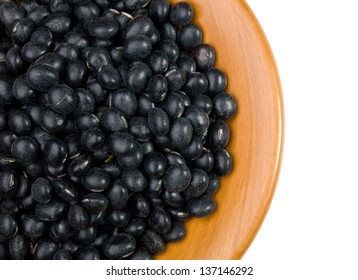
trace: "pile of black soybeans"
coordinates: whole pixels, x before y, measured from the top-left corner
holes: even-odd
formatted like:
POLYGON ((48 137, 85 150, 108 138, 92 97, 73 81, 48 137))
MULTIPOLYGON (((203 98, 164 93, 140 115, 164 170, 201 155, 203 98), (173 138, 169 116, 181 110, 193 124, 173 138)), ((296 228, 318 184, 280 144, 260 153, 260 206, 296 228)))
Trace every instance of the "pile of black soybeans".
POLYGON ((237 107, 233 97, 226 93, 227 80, 224 73, 214 67, 215 53, 212 47, 202 43, 202 31, 192 22, 193 11, 189 4, 182 2, 170 6, 167 0, 25 0, 20 2, 0 1, 0 205, 0 259, 148 259, 165 250, 165 243, 181 240, 185 236, 184 221, 191 217, 203 217, 212 213, 217 205, 211 196, 219 187, 219 177, 228 174, 232 167, 232 161, 225 148, 229 141, 230 131, 225 121, 236 113, 237 107))

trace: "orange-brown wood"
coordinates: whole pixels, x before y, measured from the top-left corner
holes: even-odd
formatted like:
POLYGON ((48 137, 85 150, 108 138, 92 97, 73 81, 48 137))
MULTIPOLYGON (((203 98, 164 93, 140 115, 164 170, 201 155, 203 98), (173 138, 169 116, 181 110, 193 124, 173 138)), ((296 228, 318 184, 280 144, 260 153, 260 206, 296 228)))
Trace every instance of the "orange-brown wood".
MULTIPOLYGON (((195 17, 194 21, 202 28, 204 35, 203 41, 210 44, 215 48, 217 56, 216 67, 223 70, 228 77, 229 84, 227 91, 234 95, 239 105, 238 115, 230 122, 232 137, 228 149, 233 157, 234 168, 231 174, 221 180, 221 187, 215 196, 217 203, 217 211, 208 218, 192 219, 186 223, 187 235, 181 242, 169 244, 165 252, 156 259, 240 259, 253 240, 268 210, 274 192, 278 177, 281 159, 283 136, 283 105, 279 78, 275 63, 268 43, 259 24, 245 1, 241 0, 188 0, 194 7, 195 17)), ((179 0, 171 0, 172 4, 179 0)))

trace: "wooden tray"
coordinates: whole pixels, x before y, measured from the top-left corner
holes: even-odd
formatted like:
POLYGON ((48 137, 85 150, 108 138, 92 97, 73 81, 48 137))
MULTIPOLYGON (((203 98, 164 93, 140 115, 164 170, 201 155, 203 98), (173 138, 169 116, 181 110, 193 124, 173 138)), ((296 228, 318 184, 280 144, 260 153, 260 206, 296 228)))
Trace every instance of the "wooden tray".
MULTIPOLYGON (((281 161, 283 134, 283 105, 279 78, 275 63, 268 43, 258 22, 245 1, 241 0, 189 0, 195 10, 195 21, 202 28, 204 35, 204 42, 211 44, 216 49, 217 59, 216 67, 227 73, 229 84, 227 91, 235 96, 239 104, 239 113, 230 123, 232 137, 228 149, 233 156, 234 168, 231 175, 221 179, 221 187, 215 197, 218 205, 217 210, 211 217, 199 219, 192 219, 186 223, 187 234, 184 240, 177 243, 169 244, 165 252, 157 257, 157 259, 181 260, 186 259, 240 259, 248 248, 260 227, 268 210, 276 185, 281 161)), ((172 4, 179 0, 173 0, 172 4)))

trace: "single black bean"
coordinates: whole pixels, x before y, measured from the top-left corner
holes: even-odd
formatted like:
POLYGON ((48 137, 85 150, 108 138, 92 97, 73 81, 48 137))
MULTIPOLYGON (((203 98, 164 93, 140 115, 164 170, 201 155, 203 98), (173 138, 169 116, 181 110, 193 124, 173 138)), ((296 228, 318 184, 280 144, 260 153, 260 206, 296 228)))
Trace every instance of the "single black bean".
POLYGON ((123 39, 126 40, 131 37, 139 35, 146 35, 149 39, 153 34, 155 29, 154 24, 150 18, 145 16, 137 16, 132 19, 126 24, 125 24, 124 28, 122 32, 123 39))
POLYGON ((167 242, 177 242, 181 240, 185 237, 186 232, 182 222, 177 221, 173 221, 172 224, 171 228, 163 235, 164 240, 167 242))
POLYGON ((58 71, 60 73, 62 73, 64 71, 66 62, 64 58, 60 55, 56 53, 48 52, 35 61, 34 65, 46 65, 52 67, 58 71))
POLYGON ((203 110, 209 115, 212 110, 213 106, 213 105, 212 101, 210 97, 204 94, 204 95, 193 96, 191 97, 191 101, 192 105, 193 105, 197 106, 203 110))
POLYGON ((60 44, 55 48, 54 52, 58 54, 64 58, 67 62, 74 60, 76 60, 79 56, 79 52, 78 48, 74 45, 70 43, 66 42, 60 44))
POLYGON ((85 150, 90 151, 98 150, 98 149, 102 148, 105 142, 105 136, 101 129, 100 129, 96 127, 92 127, 94 128, 90 128, 84 132, 81 136, 81 145, 85 150))
POLYGON ((23 173, 17 174, 17 189, 15 195, 16 198, 22 198, 29 194, 31 188, 31 184, 29 179, 24 172, 23 173))
POLYGON ((126 83, 129 90, 135 93, 138 93, 143 91, 147 86, 149 80, 152 74, 151 68, 146 64, 140 61, 135 61, 137 62, 132 63, 128 71, 128 74, 126 83))
POLYGON ((103 246, 103 251, 106 256, 111 259, 118 259, 122 258, 127 257, 130 255, 134 252, 136 246, 136 242, 135 238, 131 235, 124 233, 114 235, 106 240, 103 246))
POLYGON ((167 53, 163 50, 154 50, 149 56, 147 60, 148 64, 149 64, 153 72, 157 74, 163 74, 168 70, 169 64, 169 58, 167 53))
POLYGON ((230 138, 230 129, 228 125, 222 120, 217 120, 211 124, 208 134, 207 143, 214 149, 222 149, 226 147, 229 142, 230 138))
POLYGON ((89 217, 87 212, 85 211, 83 207, 78 204, 72 204, 69 209, 68 212, 68 220, 71 226, 76 229, 79 230, 81 230, 87 228, 89 224, 89 217))
POLYGON ((117 178, 122 174, 122 170, 118 163, 119 162, 113 161, 106 163, 106 162, 101 165, 100 164, 100 169, 101 168, 109 174, 112 180, 113 179, 117 178))
POLYGON ((75 120, 76 126, 77 130, 83 132, 92 127, 98 127, 99 125, 99 121, 97 117, 93 114, 85 113, 87 114, 84 114, 77 116, 75 120))
POLYGON ((180 26, 186 25, 192 21, 194 13, 192 8, 189 3, 183 2, 178 2, 171 7, 170 12, 170 19, 173 24, 180 26))
POLYGON ((112 107, 118 110, 126 117, 130 117, 134 115, 137 109, 137 99, 136 95, 127 89, 126 88, 122 88, 110 93, 108 99, 108 103, 109 107, 112 107))
POLYGON ((82 198, 82 206, 90 213, 98 213, 106 210, 109 204, 108 198, 104 195, 99 193, 89 193, 82 198))
POLYGON ((12 28, 16 22, 16 21, 21 19, 25 17, 26 12, 23 7, 14 2, 2 2, 0 12, 0 18, 3 24, 8 28, 12 28))
POLYGON ((141 116, 147 117, 149 113, 155 106, 154 102, 151 101, 148 94, 146 93, 139 93, 141 94, 137 95, 137 113, 140 117, 141 116))
POLYGON ((38 218, 43 221, 49 222, 50 221, 54 221, 58 220, 63 216, 66 209, 66 205, 64 202, 60 201, 53 200, 45 204, 37 204, 36 206, 35 213, 38 218))
POLYGON ((20 233, 18 233, 14 238, 9 241, 9 251, 12 258, 12 259, 17 260, 24 260, 27 256, 29 250, 28 245, 28 241, 26 237, 22 234, 20 233))
POLYGON ((165 243, 161 235, 153 231, 154 230, 147 229, 142 236, 141 240, 146 248, 152 253, 155 254, 163 252, 165 248, 165 243))
POLYGON ((146 141, 150 140, 153 136, 153 135, 150 129, 147 118, 139 116, 135 116, 131 118, 130 117, 128 124, 128 130, 129 132, 136 140, 141 141, 146 141))
POLYGON ((29 134, 31 130, 31 121, 30 117, 26 112, 24 109, 13 109, 15 110, 10 110, 8 113, 8 125, 10 129, 11 130, 18 135, 21 136, 29 134))
POLYGON ((20 207, 19 203, 13 198, 8 198, 8 199, 3 197, 1 201, 0 202, 0 208, 2 213, 7 213, 11 215, 15 215, 19 213, 20 209, 19 207, 20 207))
POLYGON ((99 119, 100 123, 101 126, 104 131, 109 133, 120 132, 118 131, 126 132, 128 128, 128 124, 126 119, 124 115, 121 112, 121 111, 114 108, 106 108, 106 109, 102 111, 99 119))
POLYGON ((48 108, 46 108, 40 111, 40 123, 43 129, 48 132, 51 133, 58 133, 63 131, 66 127, 67 123, 67 119, 65 115, 61 114, 59 114, 48 108))
MULTIPOLYGON (((27 108, 34 108, 38 99, 38 92, 31 88, 26 79, 26 75, 24 74, 18 77, 14 82, 12 88, 13 96, 17 99, 21 101, 24 105, 33 105, 32 107, 28 106, 27 108)), ((30 113, 28 112, 31 118, 32 117, 30 113)))
POLYGON ((45 162, 42 160, 40 160, 32 164, 30 164, 25 166, 25 170, 26 174, 30 177, 37 178, 42 176, 45 175, 44 172, 44 167, 45 162))
POLYGON ((64 38, 64 41, 72 44, 80 50, 89 46, 90 42, 88 37, 84 30, 80 29, 76 30, 74 30, 67 33, 64 38))
POLYGON ((219 176, 224 176, 228 174, 232 169, 232 160, 230 154, 224 149, 219 149, 214 152, 214 162, 215 162, 213 170, 214 173, 219 176))
POLYGON ((152 44, 150 39, 147 36, 143 35, 136 35, 138 36, 133 36, 127 39, 124 44, 123 46, 125 55, 128 59, 133 61, 145 59, 151 52, 152 48, 152 44))
POLYGON ((193 166, 193 167, 197 168, 202 169, 207 172, 211 171, 214 166, 214 157, 213 153, 209 150, 205 148, 203 148, 203 152, 202 152, 201 156, 192 162, 193 166))
POLYGON ((0 228, 0 240, 2 241, 6 241, 11 239, 15 236, 18 231, 18 226, 16 221, 10 214, 4 213, 0 213, 0 224, 2 225, 0 228))
POLYGON ((103 87, 109 90, 114 90, 118 89, 121 85, 122 81, 121 77, 114 67, 110 65, 104 65, 99 68, 97 75, 98 80, 103 87))
POLYGON ((165 174, 167 167, 167 161, 165 157, 162 153, 156 152, 153 152, 146 154, 144 158, 143 165, 145 172, 151 177, 156 178, 160 178, 165 174))
POLYGON ((39 42, 35 42, 29 41, 22 47, 21 51, 21 55, 24 60, 30 63, 31 63, 35 62, 38 58, 45 54, 48 50, 48 46, 44 43, 39 42))
POLYGON ((185 159, 192 160, 198 159, 201 155, 202 154, 204 145, 202 140, 197 136, 194 135, 191 141, 187 147, 182 150, 182 154, 185 159))
POLYGON ((89 90, 82 88, 77 88, 75 91, 77 95, 77 106, 75 110, 73 112, 75 115, 79 115, 89 113, 93 113, 95 109, 95 105, 96 105, 94 96, 93 96, 89 90))
POLYGON ((206 190, 208 186, 209 182, 209 178, 208 174, 204 171, 200 169, 192 169, 191 172, 192 176, 190 184, 188 186, 183 192, 187 200, 191 199, 192 198, 197 197, 203 194, 206 190))
POLYGON ((119 25, 117 21, 109 17, 99 17, 92 19, 88 26, 88 30, 91 36, 96 37, 102 39, 109 39, 116 35, 118 33, 119 29, 119 25))
POLYGON ((140 194, 136 194, 132 196, 131 197, 129 203, 132 214, 140 218, 145 218, 149 215, 150 211, 150 207, 151 207, 149 199, 144 196, 145 195, 140 194))
POLYGON ((77 230, 72 227, 67 219, 67 218, 51 223, 48 230, 49 236, 54 241, 63 243, 75 234, 76 234, 77 230))
POLYGON ((34 214, 30 213, 31 214, 23 214, 21 217, 21 224, 22 232, 27 236, 32 239, 34 239, 40 237, 45 232, 46 228, 46 223, 37 218, 34 214))
POLYGON ((71 252, 65 249, 62 248, 57 250, 53 257, 53 260, 72 260, 72 256, 71 252))
POLYGON ((124 227, 124 231, 128 234, 135 236, 140 236, 146 229, 146 223, 144 219, 142 218, 132 218, 134 219, 130 220, 128 224, 124 227))
POLYGON ((82 21, 91 20, 97 18, 100 14, 100 10, 96 4, 90 1, 86 1, 86 3, 80 3, 74 6, 74 15, 78 21, 82 21))
POLYGON ((116 180, 110 184, 109 188, 106 194, 109 200, 109 202, 110 206, 114 209, 120 209, 125 206, 129 198, 129 191, 128 189, 122 181, 118 180, 116 180))
POLYGON ((2 154, 10 156, 11 154, 11 147, 13 143, 17 138, 17 135, 11 131, 1 131, 0 134, 0 151, 2 154))
POLYGON ((35 90, 42 91, 42 92, 47 91, 53 86, 59 82, 60 78, 58 71, 54 68, 46 65, 35 65, 31 67, 30 67, 26 74, 27 81, 30 86, 35 90))
POLYGON ((211 68, 204 72, 207 78, 209 83, 208 88, 206 92, 206 94, 210 96, 214 96, 214 95, 222 92, 226 89, 227 85, 227 79, 225 74, 220 70, 216 68, 211 68))
POLYGON ((194 59, 195 59, 198 70, 203 71, 204 71, 213 67, 215 63, 216 56, 215 51, 210 45, 206 44, 201 44, 194 49, 193 48, 192 54, 194 59))
POLYGON ((208 174, 209 178, 209 183, 207 188, 204 194, 209 195, 215 194, 218 189, 219 189, 220 185, 219 177, 215 174, 214 173, 210 173, 208 174))
POLYGON ((48 28, 41 26, 40 26, 33 31, 31 35, 30 41, 34 42, 41 43, 45 44, 48 48, 53 44, 53 36, 51 32, 48 28))
POLYGON ((207 134, 210 123, 209 117, 208 117, 207 113, 199 107, 197 106, 189 106, 187 107, 186 107, 183 115, 185 118, 189 120, 193 128, 193 133, 197 136, 202 137, 206 135, 207 134))
POLYGON ((49 165, 54 166, 60 165, 64 163, 65 162, 67 158, 68 152, 67 146, 65 142, 57 138, 53 138, 55 139, 48 140, 45 145, 44 147, 43 154, 45 160, 49 165))
POLYGON ((166 78, 162 75, 158 74, 154 74, 150 79, 148 83, 147 90, 149 97, 153 102, 158 102, 163 101, 168 91, 168 82, 166 78))
POLYGON ((148 180, 148 185, 144 191, 144 193, 147 197, 152 198, 159 197, 163 190, 163 180, 161 179, 150 177, 148 180))
POLYGON ((108 91, 101 86, 97 79, 92 79, 88 80, 85 87, 90 91, 93 96, 95 100, 96 104, 98 104, 105 100, 106 99, 108 95, 108 91))
POLYGON ((95 226, 88 226, 90 227, 81 230, 76 233, 73 238, 75 241, 81 244, 89 244, 95 241, 97 233, 97 227, 95 226))
POLYGON ((44 22, 44 26, 48 28, 51 32, 57 35, 62 35, 68 32, 70 28, 71 22, 71 20, 70 16, 64 13, 55 13, 47 16, 44 22))
POLYGON ((89 155, 85 154, 81 155, 80 155, 72 160, 68 168, 68 173, 70 176, 74 176, 78 177, 82 175, 87 172, 90 167, 91 167, 92 159, 89 155))
POLYGON ((206 77, 203 73, 197 72, 193 72, 189 74, 188 74, 186 78, 186 82, 183 88, 183 89, 186 93, 187 94, 191 96, 200 95, 205 93, 208 87, 208 81, 206 77))
POLYGON ((84 58, 87 63, 87 66, 95 72, 98 72, 101 67, 105 65, 112 65, 110 56, 108 52, 105 48, 101 47, 90 47, 82 50, 83 53, 87 53, 84 58))
POLYGON ((33 256, 35 260, 52 260, 59 247, 59 244, 51 240, 47 239, 40 239, 36 244, 34 248, 34 251, 33 256))
POLYGON ((66 75, 66 83, 71 87, 74 89, 83 86, 87 78, 87 67, 82 61, 76 60, 72 60, 74 61, 71 61, 67 64, 65 73, 66 75))
POLYGON ((171 227, 171 221, 170 217, 164 209, 158 207, 154 207, 156 208, 152 209, 148 217, 148 223, 152 229, 156 232, 161 234, 165 234, 171 227))
POLYGON ((153 134, 157 136, 162 136, 167 135, 170 129, 170 122, 168 116, 164 110, 160 108, 156 107, 156 108, 151 109, 148 115, 148 123, 149 127, 153 134))
POLYGON ((52 181, 52 183, 54 190, 59 197, 64 200, 70 203, 76 202, 78 197, 78 193, 75 187, 72 185, 66 180, 62 178, 57 178, 52 181))
POLYGON ((184 100, 182 96, 176 92, 169 92, 165 98, 160 104, 160 108, 162 108, 168 116, 169 118, 173 120, 178 118, 183 114, 185 105, 184 100))
POLYGON ((172 207, 179 207, 183 205, 185 201, 185 197, 182 193, 178 192, 170 192, 166 190, 163 193, 163 199, 166 204, 172 207))
POLYGON ((193 127, 191 123, 188 119, 184 118, 179 118, 175 120, 174 120, 171 127, 169 132, 169 136, 174 148, 181 150, 188 146, 190 143, 192 139, 193 133, 193 127))
POLYGON ((0 76, 0 103, 1 105, 6 104, 11 104, 16 100, 12 92, 12 86, 14 81, 15 80, 5 75, 1 75, 3 76, 0 76))
POLYGON ((131 214, 129 210, 124 208, 120 209, 116 209, 110 210, 108 214, 108 218, 111 224, 115 227, 125 227, 129 222, 131 218, 131 214))
POLYGON ((82 174, 81 181, 82 185, 88 190, 92 191, 93 192, 101 192, 108 188, 110 183, 110 178, 109 174, 98 167, 91 167, 83 176, 82 174))
POLYGON ((48 179, 39 177, 31 185, 31 193, 34 199, 39 203, 49 203, 53 196, 53 187, 51 183, 48 179))
POLYGON ((176 62, 177 66, 183 70, 184 70, 186 74, 190 74, 191 73, 196 72, 197 69, 195 60, 191 57, 188 55, 181 55, 176 62))
POLYGON ((147 179, 143 173, 138 169, 134 169, 136 170, 124 170, 122 174, 122 180, 123 182, 130 191, 135 192, 139 192, 143 191, 146 187, 148 183, 147 179))
POLYGON ((39 148, 37 143, 35 139, 31 137, 27 136, 23 136, 14 140, 11 147, 11 151, 12 155, 17 163, 18 163, 25 166, 36 162, 39 156, 39 148))
POLYGON ((208 216, 214 212, 216 208, 216 204, 214 200, 211 196, 207 195, 203 195, 198 197, 190 199, 187 203, 187 209, 189 214, 193 217, 199 218, 208 216))
POLYGON ((168 1, 169 0, 152 0, 150 3, 148 8, 150 17, 156 22, 165 22, 169 14, 170 9, 170 5, 168 1))
POLYGON ((180 28, 177 35, 177 40, 178 44, 182 46, 183 48, 187 50, 191 50, 197 47, 201 44, 203 35, 201 30, 200 29, 197 25, 190 23, 189 23, 180 28))
POLYGON ((21 54, 21 50, 19 47, 15 46, 8 50, 6 54, 5 60, 7 68, 13 73, 14 73, 18 74, 23 72, 26 68, 28 65, 28 63, 22 58, 21 54))
POLYGON ((186 165, 182 164, 174 164, 169 166, 164 176, 163 181, 165 188, 170 192, 180 192, 186 189, 190 182, 191 178, 191 172, 189 168, 186 165))
POLYGON ((22 18, 17 21, 13 24, 12 30, 11 37, 14 43, 18 45, 21 45, 27 42, 29 39, 33 30, 34 30, 35 26, 31 20, 27 18, 22 18))
POLYGON ((213 98, 213 111, 219 119, 220 118, 226 120, 230 119, 236 114, 237 110, 237 105, 235 100, 233 96, 225 92, 224 92, 216 94, 213 98))

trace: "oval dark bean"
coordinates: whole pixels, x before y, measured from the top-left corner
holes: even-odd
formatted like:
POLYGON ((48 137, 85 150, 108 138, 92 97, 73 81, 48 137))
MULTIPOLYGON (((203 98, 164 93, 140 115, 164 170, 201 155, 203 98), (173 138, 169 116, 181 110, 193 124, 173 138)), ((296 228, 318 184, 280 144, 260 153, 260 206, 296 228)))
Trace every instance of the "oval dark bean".
POLYGON ((23 136, 14 140, 14 141, 11 146, 11 151, 12 155, 16 162, 24 166, 29 165, 36 162, 39 156, 39 147, 35 139, 31 137, 27 136, 23 136))
POLYGON ((137 99, 136 95, 127 89, 125 88, 121 88, 111 93, 110 94, 108 98, 108 103, 109 107, 112 107, 120 111, 126 118, 130 117, 134 115, 137 109, 137 99))
POLYGON ((170 166, 169 166, 164 176, 163 181, 165 188, 170 192, 180 192, 185 190, 189 184, 191 179, 191 172, 189 168, 186 165, 182 164, 174 164, 170 166))
POLYGON ((57 242, 64 242, 74 235, 75 234, 77 230, 73 229, 66 217, 63 219, 57 222, 51 223, 48 230, 49 234, 49 237, 53 240, 57 242))
POLYGON ((186 232, 182 222, 174 221, 172 224, 171 228, 163 235, 165 241, 170 242, 176 242, 182 240, 185 236, 185 234, 186 232))
POLYGON ((124 170, 122 174, 122 180, 128 189, 129 190, 133 192, 142 192, 146 187, 148 183, 148 182, 144 174, 138 169, 134 169, 136 170, 124 170))
POLYGON ((82 185, 88 190, 92 191, 93 192, 101 192, 108 188, 110 183, 110 178, 109 174, 98 167, 91 167, 83 176, 82 174, 81 181, 82 185))
POLYGON ((15 260, 24 260, 27 256, 29 250, 28 245, 29 243, 27 239, 24 235, 19 233, 14 238, 9 241, 9 250, 11 257, 15 260))
POLYGON ((198 197, 190 199, 187 203, 187 209, 190 216, 198 218, 205 217, 213 213, 216 208, 216 204, 212 197, 207 195, 203 195, 198 197))
POLYGON ((65 72, 66 76, 66 83, 71 87, 74 89, 78 88, 83 86, 87 78, 87 66, 82 61, 76 60, 72 60, 74 61, 71 61, 67 64, 65 72))
POLYGON ((62 164, 66 161, 68 153, 67 146, 65 142, 57 138, 52 139, 48 140, 44 146, 43 154, 44 158, 48 165, 53 166, 57 166, 62 164))
POLYGON ((99 17, 94 19, 90 22, 88 26, 88 30, 91 36, 102 39, 109 39, 114 36, 116 35, 119 30, 119 25, 117 21, 109 17, 99 17))
POLYGON ((81 202, 83 207, 90 213, 98 213, 103 211, 106 210, 109 204, 108 198, 104 195, 99 193, 89 193, 83 197, 81 202))
POLYGON ((46 203, 50 202, 53 196, 53 187, 51 183, 48 179, 39 177, 31 185, 31 193, 34 199, 39 203, 46 203))
POLYGON ((88 227, 89 223, 89 216, 87 212, 85 211, 83 207, 78 204, 72 204, 69 209, 68 212, 68 220, 70 224, 74 229, 78 230, 82 230, 88 227))
POLYGON ((204 71, 213 67, 214 67, 216 56, 215 51, 210 45, 206 44, 201 44, 195 48, 192 52, 193 57, 195 60, 198 70, 204 71))
POLYGON ((129 222, 131 218, 131 215, 129 210, 123 208, 121 209, 116 209, 110 210, 108 214, 108 218, 111 224, 115 227, 125 227, 129 222))
POLYGON ((99 117, 100 124, 104 131, 110 133, 118 132, 123 131, 121 132, 126 132, 128 128, 128 124, 126 119, 124 115, 121 112, 121 111, 114 108, 106 108, 101 112, 100 119, 99 117))
POLYGON ((53 257, 53 260, 72 260, 72 256, 71 252, 65 249, 61 249, 57 250, 53 257))
POLYGON ((129 198, 129 191, 122 181, 115 181, 111 183, 107 192, 107 196, 109 200, 110 206, 114 209, 120 209, 125 206, 129 198))
POLYGON ((128 234, 132 235, 133 236, 140 236, 146 229, 146 223, 144 219, 142 218, 132 218, 134 219, 130 220, 128 224, 124 227, 124 231, 128 234))
POLYGON ((218 149, 218 150, 214 152, 214 166, 213 171, 216 175, 220 176, 224 176, 228 174, 232 169, 232 160, 230 154, 224 149, 218 149))
POLYGON ((52 222, 58 220, 63 216, 66 209, 66 205, 64 202, 60 201, 53 200, 45 204, 37 204, 36 206, 35 213, 38 218, 43 221, 49 222, 50 221, 52 222))
POLYGON ((42 92, 47 91, 53 86, 59 82, 60 78, 58 71, 54 68, 46 65, 35 65, 31 67, 30 68, 26 74, 26 78, 29 85, 34 89, 42 92))
POLYGON ((52 183, 53 187, 56 194, 62 199, 70 203, 73 203, 77 201, 78 196, 78 192, 75 187, 66 180, 62 178, 57 178, 52 181, 52 183))
POLYGON ((46 228, 46 223, 37 218, 34 214, 25 214, 21 216, 21 224, 22 232, 27 236, 30 238, 34 239, 40 237, 45 232, 46 228))
POLYGON ((0 224, 2 225, 0 228, 0 240, 5 241, 12 239, 16 234, 18 231, 18 226, 16 221, 10 214, 0 213, 0 224))
POLYGON ((237 110, 237 105, 235 100, 233 96, 227 93, 223 92, 222 93, 216 94, 213 98, 213 111, 219 119, 220 118, 226 120, 230 119, 236 114, 237 110))
POLYGON ((170 12, 170 19, 173 24, 181 26, 189 23, 192 21, 194 12, 192 8, 188 3, 184 2, 178 2, 171 7, 170 12))
POLYGON ((136 246, 136 242, 134 237, 131 235, 124 233, 114 235, 106 240, 103 246, 103 251, 106 256, 111 259, 117 259, 126 257, 130 255, 134 252, 136 246))
POLYGON ((148 229, 149 230, 146 230, 142 236, 141 240, 146 248, 152 253, 155 254, 163 252, 165 248, 165 243, 161 235, 153 231, 148 229))
POLYGON ((35 260, 52 260, 55 254, 59 247, 58 243, 48 239, 40 239, 36 244, 34 248, 34 251, 33 256, 35 260))

